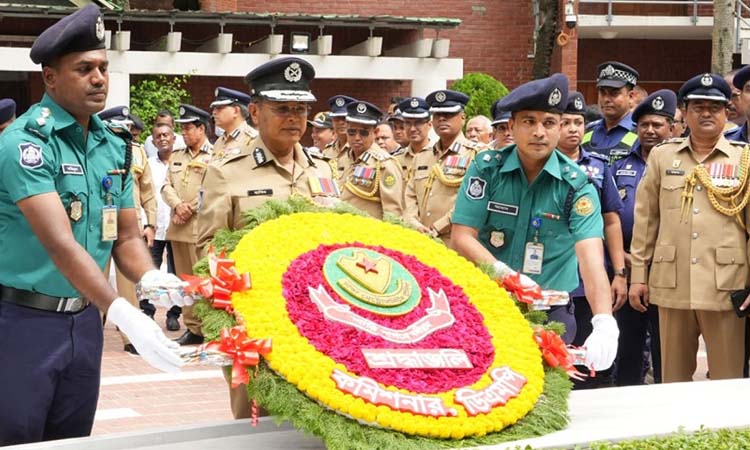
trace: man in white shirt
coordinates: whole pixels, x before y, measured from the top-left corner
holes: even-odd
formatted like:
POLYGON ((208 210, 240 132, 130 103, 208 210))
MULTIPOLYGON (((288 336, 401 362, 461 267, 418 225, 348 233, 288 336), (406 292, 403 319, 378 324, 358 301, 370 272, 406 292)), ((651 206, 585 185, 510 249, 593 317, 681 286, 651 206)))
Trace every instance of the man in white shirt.
MULTIPOLYGON (((165 251, 166 249, 167 267, 168 273, 175 273, 173 258, 170 242, 166 240, 166 234, 170 221, 171 213, 171 209, 164 201, 161 195, 157 195, 157 216, 154 241, 153 246, 149 249, 155 266, 160 269, 163 261, 165 251)), ((173 148, 166 146, 163 148, 159 148, 156 155, 148 158, 148 163, 152 173, 153 181, 155 192, 160 192, 165 181, 173 148)), ((167 313, 166 325, 168 330, 175 331, 180 329, 179 318, 182 312, 181 308, 177 306, 173 306, 167 313)), ((152 304, 142 300, 140 305, 143 310, 151 308, 151 316, 156 311, 152 304)))
MULTIPOLYGON (((154 126, 165 124, 169 126, 173 129, 175 128, 175 122, 172 113, 166 109, 162 109, 157 115, 154 126)), ((144 148, 149 159, 156 156, 158 151, 153 141, 153 136, 149 135, 144 143, 144 148)), ((187 147, 181 134, 175 132, 174 150, 181 150, 187 147)))

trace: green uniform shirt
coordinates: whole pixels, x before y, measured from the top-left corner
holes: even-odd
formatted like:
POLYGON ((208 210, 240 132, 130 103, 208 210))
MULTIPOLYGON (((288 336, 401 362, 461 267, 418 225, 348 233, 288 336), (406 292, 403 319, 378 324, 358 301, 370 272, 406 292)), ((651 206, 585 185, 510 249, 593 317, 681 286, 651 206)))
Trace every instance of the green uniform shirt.
POLYGON ((523 268, 526 244, 536 240, 544 246, 541 274, 527 274, 544 289, 571 291, 578 286, 577 261, 574 246, 575 242, 589 238, 603 238, 603 222, 596 190, 576 163, 554 150, 536 178, 530 185, 521 167, 515 144, 500 150, 486 151, 478 154, 465 176, 456 201, 452 222, 468 226, 479 230, 478 240, 498 259, 520 272, 523 268), (531 223, 534 218, 540 219, 540 227, 536 230, 531 223), (569 192, 573 194, 567 211, 565 205, 569 192))
POLYGON ((107 200, 107 194, 102 182, 106 176, 112 177, 112 185, 109 191, 112 205, 118 209, 134 207, 131 176, 122 187, 121 175, 108 175, 108 171, 125 167, 125 142, 111 132, 97 116, 91 116, 88 136, 85 142, 82 128, 70 114, 45 95, 40 103, 33 106, 0 135, 0 242, 0 284, 11 287, 62 297, 71 297, 80 295, 57 269, 16 204, 19 200, 39 194, 57 192, 66 211, 76 241, 85 248, 102 269, 111 256, 113 241, 102 241, 102 212, 107 200), (78 214, 71 212, 71 205, 76 199, 81 202, 81 216, 77 221, 72 219, 78 214))

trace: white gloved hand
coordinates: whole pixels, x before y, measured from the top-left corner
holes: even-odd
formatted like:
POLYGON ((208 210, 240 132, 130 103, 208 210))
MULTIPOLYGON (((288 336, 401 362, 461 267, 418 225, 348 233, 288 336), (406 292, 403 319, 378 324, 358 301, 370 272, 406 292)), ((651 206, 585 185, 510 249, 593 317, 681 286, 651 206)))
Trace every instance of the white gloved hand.
POLYGON ((592 319, 593 330, 585 342, 584 347, 586 350, 586 364, 589 368, 599 371, 608 369, 612 364, 617 354, 619 331, 617 323, 613 316, 609 314, 597 314, 592 319))
POLYGON ((117 297, 107 311, 107 318, 113 322, 123 333, 127 335, 133 345, 144 360, 154 367, 165 372, 178 372, 183 363, 178 354, 180 348, 179 344, 167 338, 153 320, 134 307, 125 298, 117 297))
POLYGON ((522 273, 519 273, 512 269, 503 262, 498 260, 493 265, 495 272, 495 278, 501 280, 507 277, 512 276, 518 275, 521 287, 526 290, 530 289, 534 289, 539 285, 528 276, 522 273))
POLYGON ((181 280, 173 274, 163 272, 157 269, 152 269, 144 274, 136 287, 139 298, 143 298, 148 299, 151 304, 163 306, 167 308, 174 306, 189 306, 193 304, 193 298, 185 293, 184 289, 188 283, 181 280))

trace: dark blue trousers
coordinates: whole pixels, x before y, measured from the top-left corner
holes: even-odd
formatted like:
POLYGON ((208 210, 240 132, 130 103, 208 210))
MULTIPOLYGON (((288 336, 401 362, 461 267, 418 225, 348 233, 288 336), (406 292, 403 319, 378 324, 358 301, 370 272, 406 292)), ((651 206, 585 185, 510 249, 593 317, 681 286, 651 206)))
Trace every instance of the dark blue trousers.
POLYGON ((86 436, 90 434, 93 424, 99 392, 103 338, 101 318, 96 308, 91 306, 76 314, 65 314, 36 310, 0 301, 0 406, 0 445, 7 445, 86 436))

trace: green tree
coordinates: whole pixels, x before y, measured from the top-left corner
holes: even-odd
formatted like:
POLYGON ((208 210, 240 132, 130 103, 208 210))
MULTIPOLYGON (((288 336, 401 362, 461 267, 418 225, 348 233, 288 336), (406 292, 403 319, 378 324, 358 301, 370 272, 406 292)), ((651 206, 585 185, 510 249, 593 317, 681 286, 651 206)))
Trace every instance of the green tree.
POLYGON ((191 103, 191 95, 184 87, 190 76, 186 75, 170 78, 163 75, 147 76, 139 82, 131 86, 130 97, 130 109, 132 113, 138 115, 143 121, 146 127, 145 131, 141 135, 142 143, 147 138, 154 123, 157 113, 163 109, 167 109, 176 114, 181 103, 191 103))
POLYGON ((470 73, 465 75, 462 79, 456 81, 452 84, 451 89, 467 94, 471 99, 465 109, 467 118, 480 114, 492 118, 491 106, 497 100, 508 94, 508 90, 503 83, 491 76, 483 73, 470 73))

